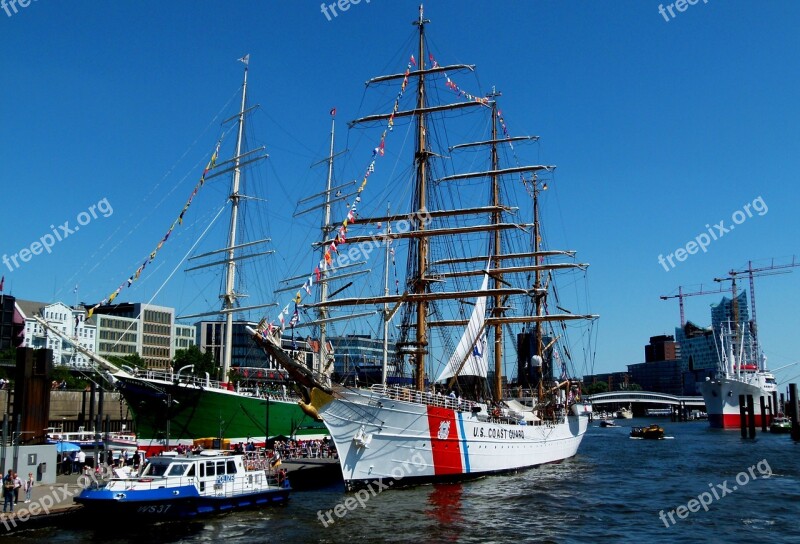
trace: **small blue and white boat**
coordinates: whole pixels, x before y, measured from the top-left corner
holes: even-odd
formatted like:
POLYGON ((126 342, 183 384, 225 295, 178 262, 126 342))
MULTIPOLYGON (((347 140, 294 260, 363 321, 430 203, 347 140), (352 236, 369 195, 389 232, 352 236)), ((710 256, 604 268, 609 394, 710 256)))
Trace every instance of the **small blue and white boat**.
POLYGON ((150 458, 140 474, 129 477, 113 478, 104 485, 85 489, 74 500, 95 520, 110 519, 146 519, 153 520, 186 519, 211 514, 284 503, 288 500, 291 489, 284 471, 273 471, 268 458, 256 451, 242 454, 208 449, 198 454, 166 454, 150 458))

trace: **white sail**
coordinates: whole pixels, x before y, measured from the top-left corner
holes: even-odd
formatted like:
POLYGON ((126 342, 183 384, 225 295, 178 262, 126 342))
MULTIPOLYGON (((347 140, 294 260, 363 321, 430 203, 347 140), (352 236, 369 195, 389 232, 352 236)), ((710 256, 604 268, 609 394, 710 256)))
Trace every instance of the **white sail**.
MULTIPOLYGON (((477 298, 472 314, 465 330, 457 346, 445 368, 436 381, 442 381, 457 375, 487 377, 488 365, 485 351, 487 343, 487 337, 485 327, 485 319, 487 296, 482 296, 477 298)), ((489 278, 488 274, 484 274, 481 291, 486 291, 489 278)))

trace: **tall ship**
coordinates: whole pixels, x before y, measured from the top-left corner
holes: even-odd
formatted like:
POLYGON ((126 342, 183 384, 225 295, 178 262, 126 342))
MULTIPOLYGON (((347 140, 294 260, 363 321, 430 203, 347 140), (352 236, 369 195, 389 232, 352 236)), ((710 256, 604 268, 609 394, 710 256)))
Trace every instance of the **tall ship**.
POLYGON ((569 377, 575 349, 568 341, 568 322, 589 330, 597 315, 565 311, 565 295, 556 289, 557 278, 583 276, 588 265, 575 261, 575 251, 546 249, 540 215, 540 194, 552 180, 553 166, 521 164, 514 148, 537 139, 531 136, 511 136, 497 101, 500 92, 478 97, 459 86, 453 76, 474 72, 472 65, 439 65, 425 43, 427 20, 420 5, 414 41, 419 41, 403 72, 369 79, 367 89, 379 88, 396 97, 382 111, 352 121, 351 127, 382 128, 382 133, 359 185, 328 237, 320 243, 319 263, 294 298, 295 312, 317 312, 322 322, 351 319, 361 329, 376 315, 385 332, 390 325, 400 330, 394 344, 400 367, 409 366, 413 387, 388 386, 384 369, 383 383, 368 387, 344 386, 308 369, 280 344, 288 307, 277 319, 266 317, 251 331, 254 339, 301 384, 304 411, 322 419, 337 448, 346 488, 356 488, 378 479, 401 485, 440 480, 455 481, 560 462, 575 455, 587 428, 589 407, 580 401, 580 383, 569 377), (366 184, 378 185, 376 163, 385 155, 389 136, 402 130, 414 145, 411 167, 394 167, 404 173, 372 198, 366 184), (340 268, 370 258, 384 261, 384 278, 371 282, 366 279, 347 290, 349 283, 314 301, 302 302, 311 285, 333 279, 340 268), (470 124, 479 140, 452 146, 445 131, 458 122, 470 124), (519 357, 516 383, 505 377, 505 354, 516 348, 519 357), (388 280, 389 262, 402 262, 406 263, 403 281, 397 280, 392 294, 388 280), (467 172, 456 170, 453 158, 466 153, 465 162, 483 164, 485 168, 467 172), (395 210, 404 196, 406 210, 382 215, 389 200, 395 210))
MULTIPOLYGON (((206 182, 218 176, 229 175, 231 180, 230 192, 216 216, 222 218, 227 207, 230 214, 225 247, 189 257, 200 262, 187 270, 222 266, 224 270, 220 309, 178 318, 189 319, 212 315, 221 316, 217 329, 222 337, 219 342, 220 379, 213 379, 208 373, 194 372, 192 367, 161 370, 136 369, 118 364, 87 350, 40 319, 42 325, 84 353, 102 369, 105 377, 123 396, 134 418, 140 448, 152 453, 181 444, 189 445, 199 438, 227 439, 233 442, 263 442, 269 437, 280 436, 304 438, 321 438, 328 434, 323 424, 303 412, 291 387, 286 387, 285 374, 278 369, 232 367, 234 335, 247 335, 245 323, 235 321, 234 316, 276 304, 272 302, 245 306, 240 301, 246 296, 238 282, 237 271, 244 262, 273 252, 264 248, 270 239, 243 240, 238 234, 244 228, 243 219, 249 216, 242 210, 247 202, 260 200, 244 194, 241 190, 244 169, 268 158, 262 147, 245 151, 245 119, 257 107, 246 104, 249 55, 240 59, 245 64, 239 112, 223 122, 223 135, 236 132, 233 156, 226 160, 218 160, 221 138, 184 208, 156 249, 131 277, 109 296, 89 310, 88 317, 111 304, 122 289, 135 281, 168 239, 174 228, 181 223, 193 199, 206 182), (267 383, 276 384, 285 381, 284 386, 268 388, 267 383)), ((310 367, 320 351, 314 350, 303 341, 301 346, 291 339, 283 339, 286 348, 303 357, 310 367)))

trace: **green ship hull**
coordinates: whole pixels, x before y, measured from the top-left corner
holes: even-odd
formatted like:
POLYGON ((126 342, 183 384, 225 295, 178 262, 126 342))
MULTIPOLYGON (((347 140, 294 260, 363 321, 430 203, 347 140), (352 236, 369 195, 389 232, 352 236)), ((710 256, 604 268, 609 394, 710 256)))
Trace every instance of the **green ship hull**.
POLYGON ((284 436, 302 439, 322 438, 328 434, 323 423, 315 420, 304 413, 296 402, 288 400, 267 399, 223 389, 134 377, 119 378, 118 388, 133 414, 139 447, 151 453, 179 444, 192 444, 196 439, 209 438, 229 439, 232 444, 252 440, 257 443, 264 442, 266 437, 284 436))

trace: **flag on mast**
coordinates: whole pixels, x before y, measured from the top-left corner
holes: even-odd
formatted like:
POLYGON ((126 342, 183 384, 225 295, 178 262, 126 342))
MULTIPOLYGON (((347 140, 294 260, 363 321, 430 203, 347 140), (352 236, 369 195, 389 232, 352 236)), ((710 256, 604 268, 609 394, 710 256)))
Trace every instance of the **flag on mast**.
POLYGON ((239 59, 238 59, 239 61, 244 63, 246 66, 249 65, 249 54, 246 54, 246 55, 239 59))
POLYGON ((0 292, 4 291, 3 290, 4 282, 4 277, 3 275, 1 279, 0 277, 0 292))

